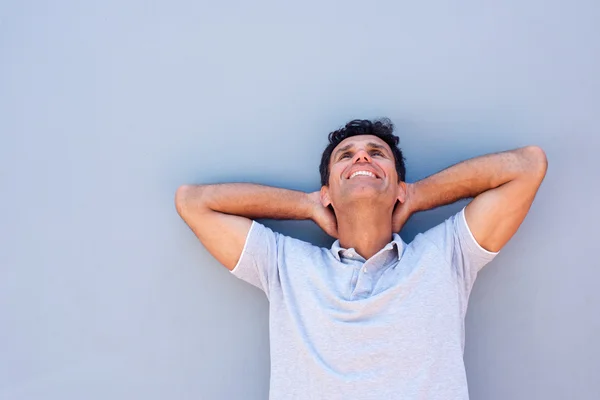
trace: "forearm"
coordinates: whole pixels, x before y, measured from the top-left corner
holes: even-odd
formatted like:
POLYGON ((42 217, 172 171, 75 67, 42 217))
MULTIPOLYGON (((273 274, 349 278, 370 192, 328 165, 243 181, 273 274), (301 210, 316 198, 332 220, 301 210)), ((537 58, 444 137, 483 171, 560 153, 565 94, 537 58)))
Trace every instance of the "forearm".
POLYGON ((413 212, 423 211, 452 203, 461 199, 474 197, 486 191, 500 186, 515 179, 535 176, 541 169, 543 151, 537 147, 529 146, 514 150, 486 155, 463 161, 426 178, 411 185, 411 195, 414 199, 412 208, 413 212))
POLYGON ((178 189, 177 196, 177 203, 189 209, 208 209, 223 213, 242 216, 253 219, 265 218, 270 219, 293 219, 298 220, 311 218, 312 204, 308 194, 304 192, 248 183, 225 183, 210 185, 185 185, 178 189))

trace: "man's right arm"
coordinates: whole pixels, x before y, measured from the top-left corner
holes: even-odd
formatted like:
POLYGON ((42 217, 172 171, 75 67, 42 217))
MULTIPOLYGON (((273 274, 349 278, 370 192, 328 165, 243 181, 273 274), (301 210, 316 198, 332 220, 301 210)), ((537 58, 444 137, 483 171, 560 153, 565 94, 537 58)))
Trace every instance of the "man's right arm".
POLYGON ((243 250, 246 239, 252 223, 252 219, 264 218, 271 219, 292 219, 296 220, 309 219, 314 217, 316 195, 292 190, 247 183, 230 183, 210 185, 183 185, 176 191, 175 202, 178 213, 196 235, 209 252, 222 264, 231 271, 236 266, 243 250))

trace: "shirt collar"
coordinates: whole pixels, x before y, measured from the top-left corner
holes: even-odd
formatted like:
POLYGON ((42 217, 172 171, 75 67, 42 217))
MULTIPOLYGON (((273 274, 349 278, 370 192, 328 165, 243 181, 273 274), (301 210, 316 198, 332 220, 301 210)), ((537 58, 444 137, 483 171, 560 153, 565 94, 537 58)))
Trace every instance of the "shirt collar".
MULTIPOLYGON (((384 251, 394 250, 397 256, 398 261, 401 258, 405 245, 403 241, 400 236, 396 233, 394 233, 391 242, 387 244, 384 248, 375 254, 378 254, 384 251)), ((341 261, 341 257, 343 257, 345 252, 350 252, 351 250, 355 254, 360 257, 356 252, 354 248, 346 249, 341 247, 338 239, 333 243, 331 247, 331 251, 335 258, 339 261, 341 261)))

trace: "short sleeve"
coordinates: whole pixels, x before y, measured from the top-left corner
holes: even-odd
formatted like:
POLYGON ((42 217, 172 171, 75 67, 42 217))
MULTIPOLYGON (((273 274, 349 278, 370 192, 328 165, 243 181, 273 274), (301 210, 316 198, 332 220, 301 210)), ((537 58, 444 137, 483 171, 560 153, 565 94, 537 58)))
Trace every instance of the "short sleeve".
POLYGON ((281 239, 280 234, 257 222, 253 221, 246 238, 245 244, 237 264, 231 272, 235 276, 255 286, 264 291, 268 299, 270 294, 270 288, 279 282, 278 255, 278 244, 281 239))
POLYGON ((450 265, 454 270, 467 296, 470 292, 479 271, 495 257, 500 252, 492 252, 483 248, 476 240, 468 226, 465 215, 465 207, 459 212, 424 234, 437 245, 450 265))
POLYGON ((454 229, 455 239, 454 243, 455 247, 454 252, 455 258, 454 262, 470 272, 475 274, 495 257, 500 252, 492 252, 485 249, 477 242, 467 223, 465 213, 465 207, 458 214, 454 216, 454 229))

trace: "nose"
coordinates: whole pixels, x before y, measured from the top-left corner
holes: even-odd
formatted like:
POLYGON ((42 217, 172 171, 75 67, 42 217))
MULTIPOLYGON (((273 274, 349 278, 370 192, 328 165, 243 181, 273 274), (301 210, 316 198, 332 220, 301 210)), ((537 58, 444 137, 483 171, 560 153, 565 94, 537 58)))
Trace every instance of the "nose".
POLYGON ((353 164, 360 162, 371 162, 371 159, 367 151, 363 150, 360 150, 356 152, 354 156, 353 164))

